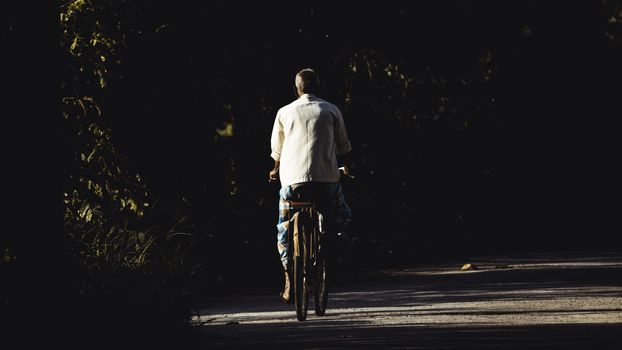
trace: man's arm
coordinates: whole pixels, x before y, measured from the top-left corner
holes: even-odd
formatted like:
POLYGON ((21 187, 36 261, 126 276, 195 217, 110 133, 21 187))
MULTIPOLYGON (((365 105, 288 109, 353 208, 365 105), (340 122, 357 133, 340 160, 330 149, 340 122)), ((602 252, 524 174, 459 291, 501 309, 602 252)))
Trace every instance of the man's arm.
POLYGON ((280 160, 281 152, 284 141, 284 135, 283 126, 281 122, 279 117, 279 113, 277 113, 274 124, 271 137, 271 156, 274 160, 274 167, 269 173, 269 181, 275 181, 278 179, 278 175, 280 164, 280 160))
POLYGON ((269 173, 269 181, 274 181, 278 180, 278 174, 280 165, 280 161, 276 160, 274 162, 274 167, 269 173))
POLYGON ((352 148, 341 112, 335 105, 335 118, 336 116, 334 132, 336 147, 336 153, 338 156, 346 154, 350 152, 352 148))
POLYGON ((349 152, 345 154, 337 155, 338 165, 340 172, 347 176, 351 178, 355 178, 350 173, 350 169, 352 157, 351 156, 351 152, 349 152))
POLYGON ((336 106, 335 108, 336 112, 335 135, 336 151, 339 169, 345 175, 349 177, 353 177, 349 171, 351 163, 351 149, 352 149, 341 112, 336 106))

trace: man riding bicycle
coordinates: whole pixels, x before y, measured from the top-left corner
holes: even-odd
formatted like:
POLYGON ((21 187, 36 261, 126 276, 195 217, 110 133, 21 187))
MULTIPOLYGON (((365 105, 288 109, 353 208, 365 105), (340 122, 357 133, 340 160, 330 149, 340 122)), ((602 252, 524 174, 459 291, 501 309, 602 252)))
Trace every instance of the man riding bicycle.
POLYGON ((323 215, 327 233, 334 234, 341 231, 350 220, 351 211, 346 203, 339 181, 341 168, 346 176, 350 174, 347 165, 339 168, 337 155, 343 156, 352 150, 341 112, 337 106, 317 97, 320 86, 319 76, 313 69, 303 69, 295 75, 295 85, 298 99, 278 110, 271 135, 271 156, 274 160, 274 167, 269 173, 269 181, 277 181, 277 175, 281 183, 277 232, 277 246, 284 269, 285 279, 284 289, 279 296, 284 303, 292 303, 292 292, 288 262, 289 255, 287 237, 289 210, 288 200, 303 199, 314 201, 318 210, 323 215))

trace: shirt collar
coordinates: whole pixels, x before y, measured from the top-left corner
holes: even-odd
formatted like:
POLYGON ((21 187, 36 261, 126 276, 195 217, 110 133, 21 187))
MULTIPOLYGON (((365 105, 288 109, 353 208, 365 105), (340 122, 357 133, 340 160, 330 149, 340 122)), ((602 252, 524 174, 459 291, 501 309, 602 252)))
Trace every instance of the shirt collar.
POLYGON ((302 100, 308 101, 312 99, 315 99, 316 97, 315 95, 307 93, 305 93, 298 98, 302 100))

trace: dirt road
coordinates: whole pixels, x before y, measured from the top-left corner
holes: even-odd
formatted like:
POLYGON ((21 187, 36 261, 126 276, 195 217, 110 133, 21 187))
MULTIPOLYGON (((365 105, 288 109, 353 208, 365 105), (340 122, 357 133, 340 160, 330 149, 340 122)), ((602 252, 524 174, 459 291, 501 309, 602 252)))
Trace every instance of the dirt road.
POLYGON ((622 253, 616 252, 537 254, 509 257, 487 257, 409 269, 362 272, 348 276, 332 288, 329 298, 329 309, 324 317, 314 316, 312 301, 307 322, 297 322, 293 305, 279 304, 273 290, 210 300, 193 320, 201 324, 206 348, 300 349, 365 348, 400 349, 457 349, 461 348, 518 349, 622 349, 622 253), (472 263, 476 268, 461 270, 462 263, 472 263))

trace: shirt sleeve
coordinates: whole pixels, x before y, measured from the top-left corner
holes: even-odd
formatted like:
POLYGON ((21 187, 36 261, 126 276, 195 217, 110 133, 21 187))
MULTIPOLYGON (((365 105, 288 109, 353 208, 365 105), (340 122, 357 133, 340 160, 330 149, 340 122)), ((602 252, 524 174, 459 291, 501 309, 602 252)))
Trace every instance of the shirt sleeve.
POLYGON ((284 134, 283 125, 280 119, 280 113, 277 113, 274 124, 271 136, 271 157, 276 161, 280 161, 282 147, 283 147, 284 138, 284 134))
POLYGON ((336 150, 336 154, 341 155, 350 152, 352 148, 351 144, 349 140, 343 117, 339 108, 335 106, 334 109, 335 109, 336 119, 334 132, 335 136, 336 150))

